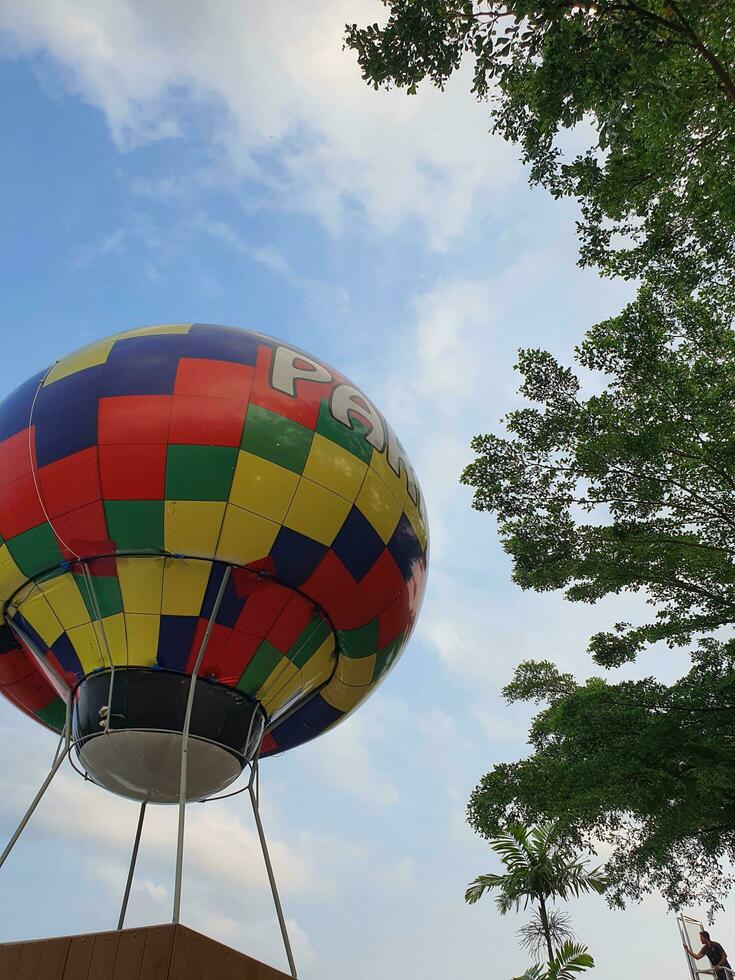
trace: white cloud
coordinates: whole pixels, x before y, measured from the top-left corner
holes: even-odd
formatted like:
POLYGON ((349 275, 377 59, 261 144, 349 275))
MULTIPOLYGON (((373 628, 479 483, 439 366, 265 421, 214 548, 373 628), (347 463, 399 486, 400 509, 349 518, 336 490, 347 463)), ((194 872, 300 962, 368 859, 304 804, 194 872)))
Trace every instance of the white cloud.
MULTIPOLYGON (((93 858, 87 857, 85 861, 85 868, 90 879, 98 881, 109 891, 111 898, 119 899, 122 894, 129 866, 121 860, 96 854, 93 858)), ((138 894, 149 900, 158 906, 170 901, 170 894, 166 886, 153 880, 147 876, 139 876, 134 878, 131 890, 133 894, 138 894)))
MULTIPOLYGON (((623 594, 607 597, 593 605, 566 601, 561 593, 536 593, 517 589, 505 582, 506 571, 497 567, 498 557, 483 552, 486 562, 485 574, 477 581, 468 576, 459 578, 440 565, 432 570, 425 607, 417 627, 418 636, 433 650, 448 678, 471 694, 473 719, 494 743, 494 758, 500 753, 496 743, 525 741, 523 733, 531 706, 518 710, 504 706, 499 696, 500 689, 511 680, 516 665, 525 660, 549 660, 581 681, 592 675, 603 676, 613 681, 654 675, 668 683, 688 670, 691 663, 686 650, 671 650, 661 643, 631 663, 610 672, 595 664, 586 650, 590 636, 620 621, 646 622, 653 613, 642 595, 623 594)), ((476 514, 474 521, 488 520, 476 514)))
POLYGON ((221 219, 213 219, 201 214, 191 220, 191 225, 194 229, 202 232, 211 238, 222 242, 234 250, 260 263, 279 275, 291 279, 298 279, 282 254, 272 246, 260 247, 250 245, 234 227, 221 219))
POLYGON ((480 726, 485 735, 494 742, 501 741, 525 742, 527 735, 527 726, 516 719, 509 717, 509 713, 506 708, 501 715, 499 711, 485 709, 476 705, 473 711, 473 716, 480 726))
POLYGON ((75 260, 75 264, 79 269, 91 264, 97 260, 112 254, 125 252, 125 240, 129 237, 128 230, 119 228, 111 233, 103 235, 95 244, 80 251, 75 260))
POLYGON ((295 960, 300 967, 308 967, 316 961, 317 957, 314 949, 304 928, 293 918, 286 918, 286 925, 293 951, 295 960))
POLYGON ((151 879, 146 877, 139 881, 135 881, 132 890, 143 893, 152 899, 155 903, 160 905, 167 901, 169 896, 168 890, 162 885, 155 883, 151 879))
MULTIPOLYGON (((137 817, 137 806, 85 783, 74 774, 61 769, 33 817, 34 832, 42 831, 45 838, 73 840, 105 855, 105 860, 94 863, 96 878, 120 889, 124 880, 137 817)), ((241 803, 191 804, 186 811, 185 863, 187 872, 218 887, 234 888, 264 895, 268 889, 262 853, 249 806, 240 797, 241 803)), ((332 857, 346 854, 337 842, 308 833, 291 831, 288 841, 278 833, 281 819, 271 801, 269 809, 269 851, 281 891, 285 896, 306 893, 316 897, 334 893, 341 869, 332 857)), ((154 866, 164 876, 174 868, 177 807, 148 806, 146 813, 142 846, 154 866)), ((42 779, 44 768, 35 764, 21 766, 4 751, 1 783, 3 820, 9 827, 19 818, 26 799, 31 799, 42 779)), ((144 888, 155 901, 162 900, 158 881, 144 888)))
POLYGON ((494 314, 490 301, 490 292, 487 285, 476 281, 453 280, 416 297, 416 322, 414 342, 416 350, 415 386, 424 399, 429 398, 441 399, 449 410, 473 398, 481 375, 483 360, 478 339, 487 340, 492 333, 494 314))
POLYGON ((7 47, 23 53, 43 52, 62 68, 63 86, 104 112, 115 143, 122 149, 191 132, 193 127, 212 144, 212 165, 218 175, 255 178, 267 190, 271 205, 314 213, 329 227, 339 231, 356 203, 383 231, 415 217, 425 226, 431 246, 441 248, 463 231, 479 201, 491 209, 498 206, 510 183, 523 179, 514 150, 487 136, 489 110, 468 96, 469 78, 465 72, 442 93, 429 87, 414 98, 397 91, 376 93, 363 82, 352 53, 341 49, 345 19, 368 23, 386 14, 377 0, 356 0, 348 6, 339 0, 326 0, 310 5, 291 0, 266 5, 254 0, 222 0, 214 5, 185 0, 173 5, 145 0, 51 0, 30 4, 20 0, 7 0, 0 9, 0 30, 5 30, 7 47))
MULTIPOLYGON (((441 566, 456 550, 459 526, 471 536, 479 532, 481 542, 488 541, 492 525, 488 517, 470 527, 471 490, 458 484, 462 472, 473 457, 469 444, 475 433, 498 429, 498 419, 519 404, 517 389, 519 377, 513 370, 519 345, 561 346, 548 329, 550 307, 562 308, 575 297, 575 315, 581 300, 594 315, 610 312, 595 294, 600 282, 595 275, 575 270, 576 247, 573 231, 574 214, 562 215, 564 221, 543 223, 543 240, 539 240, 539 214, 526 203, 504 227, 504 238, 494 261, 489 261, 486 277, 449 276, 413 295, 405 322, 395 332, 389 361, 397 367, 378 381, 378 402, 389 418, 401 420, 400 432, 416 468, 426 500, 432 536, 432 564, 441 566), (528 320, 536 329, 522 334, 520 327, 528 320)), ((561 357, 571 360, 571 344, 565 341, 561 357)), ((466 558, 475 561, 470 547, 466 558)), ((604 296, 609 284, 601 284, 604 296)))
POLYGON ((403 856, 393 861, 385 869, 379 869, 376 876, 379 883, 382 887, 394 889, 407 889, 416 887, 416 870, 414 858, 403 856))
POLYGON ((374 761, 371 749, 380 736, 365 720, 364 715, 353 715, 334 730, 328 733, 315 743, 309 757, 311 764, 316 766, 320 778, 339 791, 356 797, 372 806, 385 807, 396 803, 399 796, 397 788, 386 778, 374 761))

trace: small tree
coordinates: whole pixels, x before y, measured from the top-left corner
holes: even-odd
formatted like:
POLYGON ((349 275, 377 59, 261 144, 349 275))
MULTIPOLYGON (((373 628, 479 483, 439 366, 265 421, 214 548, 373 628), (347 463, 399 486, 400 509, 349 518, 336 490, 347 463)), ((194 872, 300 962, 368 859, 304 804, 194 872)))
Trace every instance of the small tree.
POLYGON ((500 858, 506 869, 505 873, 480 875, 468 887, 464 900, 473 905, 488 891, 497 890, 496 903, 501 914, 533 906, 535 919, 521 931, 522 943, 538 957, 545 946, 548 970, 544 974, 539 966, 535 966, 525 975, 533 980, 561 980, 594 964, 585 947, 573 944, 567 918, 551 906, 558 899, 565 901, 573 896, 593 892, 602 894, 606 886, 606 881, 599 868, 588 868, 589 863, 557 837, 554 823, 547 823, 534 827, 514 823, 490 841, 490 846, 500 858))

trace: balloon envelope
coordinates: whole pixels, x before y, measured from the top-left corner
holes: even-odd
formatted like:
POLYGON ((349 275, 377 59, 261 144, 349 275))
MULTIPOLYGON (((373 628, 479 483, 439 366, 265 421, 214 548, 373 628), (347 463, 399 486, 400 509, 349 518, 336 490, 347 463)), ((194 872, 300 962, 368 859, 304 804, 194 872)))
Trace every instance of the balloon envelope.
POLYGON ((193 669, 219 592, 221 596, 198 676, 261 705, 268 728, 262 753, 281 752, 318 735, 356 707, 388 671, 407 642, 421 604, 427 564, 427 532, 420 491, 411 465, 390 427, 369 400, 336 371, 304 353, 264 335, 212 325, 175 324, 132 330, 92 344, 38 373, 0 403, 0 691, 23 710, 57 731, 64 725, 63 690, 113 665, 187 676, 193 669))

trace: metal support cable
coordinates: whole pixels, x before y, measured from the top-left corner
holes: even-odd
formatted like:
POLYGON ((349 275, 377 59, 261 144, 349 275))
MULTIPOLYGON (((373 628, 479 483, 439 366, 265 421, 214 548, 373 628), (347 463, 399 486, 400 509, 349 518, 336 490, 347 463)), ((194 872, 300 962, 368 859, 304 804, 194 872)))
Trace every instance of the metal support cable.
POLYGON ((231 566, 227 565, 224 571, 220 585, 191 675, 188 697, 182 734, 182 748, 180 782, 176 869, 173 914, 172 920, 175 925, 180 921, 181 889, 183 861, 183 852, 185 817, 189 734, 197 677, 224 594, 230 574, 231 566))
POLYGON ((72 726, 73 720, 72 715, 73 691, 69 690, 66 697, 65 716, 65 723, 64 734, 65 750, 67 754, 70 752, 72 744, 72 726))

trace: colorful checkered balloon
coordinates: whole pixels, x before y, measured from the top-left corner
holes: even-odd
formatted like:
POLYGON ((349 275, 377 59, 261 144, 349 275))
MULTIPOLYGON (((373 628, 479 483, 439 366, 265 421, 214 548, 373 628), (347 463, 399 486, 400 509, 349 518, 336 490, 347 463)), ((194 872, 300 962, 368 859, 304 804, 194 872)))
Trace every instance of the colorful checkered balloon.
POLYGON ((371 402, 338 372, 302 352, 263 335, 219 326, 180 324, 135 329, 95 343, 59 361, 22 384, 0 404, 0 691, 20 708, 57 732, 64 727, 65 705, 59 692, 109 665, 191 672, 227 566, 232 568, 209 638, 198 676, 256 697, 270 720, 263 754, 283 751, 316 736, 356 707, 385 675, 406 644, 420 607, 427 568, 427 530, 419 484, 398 439, 371 402))

